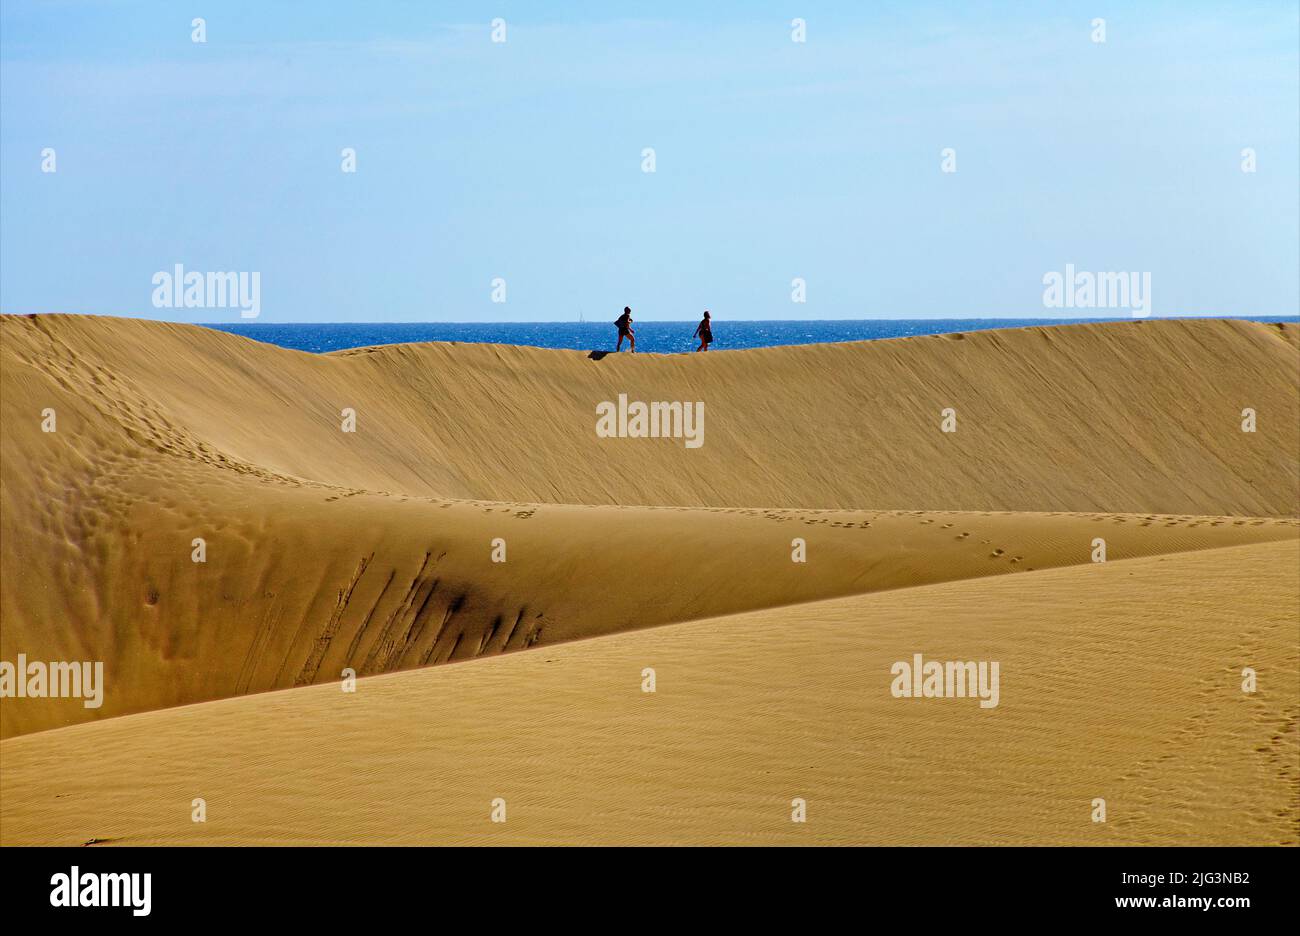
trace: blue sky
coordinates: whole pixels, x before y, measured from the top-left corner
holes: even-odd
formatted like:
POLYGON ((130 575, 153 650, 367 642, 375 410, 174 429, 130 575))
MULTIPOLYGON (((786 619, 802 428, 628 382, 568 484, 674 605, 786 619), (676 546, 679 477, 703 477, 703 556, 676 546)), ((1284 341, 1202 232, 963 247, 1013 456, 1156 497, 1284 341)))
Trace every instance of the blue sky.
POLYGON ((259 272, 262 321, 532 321, 612 318, 628 303, 641 319, 695 319, 704 307, 723 319, 1080 316, 1088 311, 1044 309, 1042 276, 1065 269, 1150 272, 1153 314, 1295 315, 1300 306, 1300 24, 1296 3, 736 3, 515 3, 160 3, 5 0, 0 7, 0 311, 85 312, 200 322, 240 321, 237 309, 155 309, 151 277, 160 270, 259 272), (192 17, 206 18, 207 42, 191 42, 192 17), (357 150, 357 172, 340 171, 342 148, 357 150), (957 172, 940 172, 943 148, 955 148, 957 172), (506 20, 506 43, 491 42, 492 18, 506 20), (1256 150, 1257 172, 1241 172, 1242 149, 1256 150), (791 42, 793 18, 806 20, 807 42, 791 42), (805 279, 807 302, 791 302, 793 278, 805 279), (54 148, 57 172, 41 172, 43 149, 54 148), (506 302, 492 302, 493 278, 506 280, 506 302), (1106 43, 1091 41, 1095 17, 1105 18, 1106 43), (643 148, 655 148, 655 173, 642 172, 643 148))

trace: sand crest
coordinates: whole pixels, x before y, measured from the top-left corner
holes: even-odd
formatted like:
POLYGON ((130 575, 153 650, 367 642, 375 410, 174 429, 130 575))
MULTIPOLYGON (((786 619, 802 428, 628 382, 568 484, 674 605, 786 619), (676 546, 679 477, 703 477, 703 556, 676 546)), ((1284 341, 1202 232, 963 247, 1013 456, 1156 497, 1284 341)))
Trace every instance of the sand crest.
POLYGON ((0 318, 0 659, 103 661, 106 692, 97 709, 71 698, 0 700, 0 842, 847 842, 1296 843, 1296 702, 1300 688, 1300 328, 1233 321, 1160 321, 1037 328, 691 356, 609 355, 484 345, 403 345, 311 356, 196 327, 75 315, 0 318), (999 661, 1000 703, 891 696, 890 665, 919 653, 935 659, 999 661), (704 402, 707 415, 699 448, 672 438, 600 438, 596 407, 623 394, 630 400, 704 402), (194 796, 213 804, 207 824, 189 821, 194 796), (494 797, 510 804, 507 824, 487 818, 494 797), (1095 796, 1112 810, 1106 824, 1088 818, 1095 796), (807 800, 808 823, 789 821, 796 798, 807 800), (355 693, 339 692, 346 668, 361 676, 355 693), (1258 672, 1258 691, 1241 690, 1245 667, 1258 672), (655 669, 656 692, 643 692, 644 668, 655 669))

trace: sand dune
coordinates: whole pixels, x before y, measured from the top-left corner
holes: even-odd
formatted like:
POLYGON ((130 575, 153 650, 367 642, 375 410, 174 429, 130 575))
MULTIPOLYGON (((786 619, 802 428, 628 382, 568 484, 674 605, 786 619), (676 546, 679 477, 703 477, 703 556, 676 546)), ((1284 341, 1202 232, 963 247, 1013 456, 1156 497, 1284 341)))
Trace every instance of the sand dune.
MULTIPOLYGON (((605 507, 441 504, 364 494, 330 501, 317 490, 224 491, 189 489, 203 507, 181 499, 159 502, 157 484, 124 479, 117 495, 132 502, 126 514, 83 509, 78 519, 91 528, 88 556, 59 543, 69 559, 45 582, 34 555, 17 551, 4 600, 3 659, 103 660, 110 685, 102 707, 91 710, 75 699, 27 699, 1 709, 7 734, 244 693, 339 679, 345 666, 363 675, 482 656, 629 629, 841 595, 1091 562, 1093 538, 1105 538, 1109 560, 1297 537, 1296 520, 1101 515, 665 510, 605 507), (208 562, 192 563, 191 537, 206 538, 208 562), (796 537, 807 543, 808 562, 790 561, 796 537), (492 540, 505 540, 507 562, 492 563, 492 540)), ((6 538, 27 544, 50 542, 45 529, 6 530, 6 538)))
POLYGON ((1294 517, 1300 510, 1300 412, 1296 326, 1227 321, 1153 321, 1065 326, 696 355, 608 355, 597 361, 580 352, 469 344, 396 345, 319 356, 290 351, 191 326, 80 316, 6 317, 0 323, 10 445, 30 459, 49 459, 47 441, 30 435, 41 406, 58 407, 67 446, 88 460, 145 451, 284 483, 306 482, 404 495, 512 502, 726 507, 1074 511, 1294 517), (664 440, 599 439, 595 433, 595 406, 624 392, 632 400, 705 402, 707 443, 696 450, 664 440), (357 433, 340 432, 340 410, 357 412, 357 433), (1258 413, 1258 432, 1241 432, 1242 409, 1258 413), (939 431, 944 408, 956 410, 957 432, 939 431))
POLYGON ((1227 321, 1167 321, 1071 326, 699 355, 607 355, 482 345, 405 345, 310 356, 191 326, 75 316, 0 317, 0 660, 103 660, 107 685, 100 709, 75 698, 0 701, 0 842, 71 841, 1070 841, 1295 841, 1296 594, 1300 591, 1300 328, 1227 321), (880 693, 880 666, 917 652, 1003 660, 1007 701, 991 712, 880 693), (705 403, 705 441, 598 438, 596 405, 619 398, 705 403), (1098 829, 1075 806, 1097 794, 1120 804, 1115 820, 1098 829), (517 805, 505 830, 480 821, 497 794, 517 805), (223 822, 189 823, 192 796, 222 804, 223 822), (648 716, 637 674, 656 665, 662 684, 648 716), (791 797, 815 800, 818 824, 788 823, 791 797), (1244 699, 1230 676, 1258 665, 1263 690, 1244 699), (338 692, 345 667, 364 677, 355 696, 338 692), (940 431, 943 409, 956 411, 957 432, 940 431), (356 411, 356 432, 341 431, 343 409, 356 411))
MULTIPOLYGON (((787 506, 821 497, 831 475, 864 486, 863 505, 874 495, 863 467, 879 462, 879 419, 895 420, 891 485, 971 475, 953 499, 978 503, 990 468, 1050 505, 1045 486, 1024 480, 1048 470, 1044 455, 1134 479, 1146 457, 1133 444, 1102 450, 1094 433, 1085 446, 1042 452, 1022 438, 996 438, 961 415, 957 433, 942 434, 932 418, 901 425, 895 409, 865 409, 858 375, 869 374, 875 394, 953 348, 980 358, 1006 406, 1023 395, 1040 415, 1049 409, 1040 394, 1014 390, 1019 375, 1041 356, 1042 330, 992 335, 868 344, 723 355, 721 368, 700 358, 587 359, 575 353, 474 346, 397 347, 322 357, 286 351, 200 328, 73 316, 3 319, 3 626, 3 658, 103 660, 113 688, 97 710, 73 700, 28 699, 0 708, 0 730, 6 736, 84 720, 338 678, 345 666, 366 675, 617 631, 841 595, 1091 561, 1093 538, 1105 537, 1111 559, 1296 536, 1295 520, 1108 514, 809 511, 787 506), (607 496, 634 501, 643 494, 673 502, 709 492, 710 469, 691 462, 705 453, 730 465, 721 472, 744 497, 771 498, 762 508, 672 509, 451 500, 441 495, 465 488, 503 498, 529 466, 542 466, 558 499, 577 476, 603 463, 607 496), (706 446, 690 451, 668 439, 595 439, 594 403, 621 391, 652 400, 684 389, 715 407, 706 446), (746 362, 751 381, 787 380, 791 392, 745 393, 732 359, 746 362), (725 428, 744 404, 743 425, 776 427, 735 448, 725 428), (332 411, 346 401, 358 410, 358 432, 342 433, 332 411), (801 446, 811 453, 793 479, 772 469, 801 446), (790 561, 795 537, 808 542, 809 562, 790 561), (56 432, 40 431, 46 406, 57 414, 56 432), (194 538, 204 540, 207 562, 192 562, 194 538), (506 563, 491 561, 496 539, 506 543, 506 563), (980 456, 958 450, 968 434, 980 456), (929 448, 925 466, 910 453, 929 448), (517 374, 527 390, 509 392, 517 374)), ((1168 463, 1201 464, 1229 504, 1286 513, 1290 465, 1273 455, 1268 440, 1289 444, 1283 415, 1296 408, 1282 375, 1256 367, 1253 389, 1239 391, 1259 405, 1265 430, 1254 442, 1232 422, 1208 438, 1178 438, 1154 412, 1127 427, 1168 463), (1242 484, 1242 464, 1265 483, 1242 484)), ((1136 326, 1126 332, 1159 353, 1195 354, 1211 336, 1238 354, 1296 355, 1272 327, 1219 322, 1136 326)), ((1086 349, 1124 332, 1106 325, 1061 330, 1086 349)), ((1149 481, 1110 482, 1107 500, 1132 505, 1149 481)), ((1161 478, 1161 503, 1196 486, 1161 478)))
POLYGON ((457 666, 362 679, 354 695, 323 685, 131 716, 6 740, 0 786, 0 834, 5 844, 395 843, 1098 844, 1296 844, 1300 835, 1300 774, 1295 705, 1300 682, 1294 626, 1300 611, 1299 546, 1290 541, 935 585, 731 616, 594 639, 457 666), (1001 661, 1000 705, 986 710, 970 699, 898 699, 889 694, 890 665, 913 654, 1001 661), (1257 668, 1258 691, 1242 693, 1240 670, 1257 668), (194 798, 207 801, 207 822, 190 821, 194 798), (793 799, 807 802, 807 822, 791 822, 793 799), (656 692, 642 692, 643 668, 655 668, 656 692), (505 799, 505 823, 491 822, 492 800, 505 799), (1094 798, 1106 799, 1106 822, 1092 822, 1094 798))

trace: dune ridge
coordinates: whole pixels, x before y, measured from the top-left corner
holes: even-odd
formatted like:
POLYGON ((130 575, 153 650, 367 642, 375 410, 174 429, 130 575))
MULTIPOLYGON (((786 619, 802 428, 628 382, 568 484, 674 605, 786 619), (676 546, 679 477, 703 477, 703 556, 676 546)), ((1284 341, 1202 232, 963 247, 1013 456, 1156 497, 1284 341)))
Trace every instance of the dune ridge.
POLYGON ((691 355, 609 354, 597 361, 582 352, 477 344, 392 345, 313 356, 194 326, 86 316, 7 316, 0 320, 8 394, 17 403, 61 403, 74 434, 79 421, 120 432, 141 449, 283 483, 311 483, 413 496, 513 502, 671 506, 1112 512, 1295 517, 1300 511, 1300 426, 1298 325, 1221 320, 1162 320, 1071 325, 691 355), (622 394, 634 400, 698 400, 707 403, 706 445, 694 450, 653 440, 600 440, 594 432, 596 404, 622 394), (340 411, 348 406, 357 412, 357 433, 340 432, 340 411), (1240 432, 1243 408, 1258 413, 1258 432, 1240 432), (957 432, 938 431, 945 408, 956 410, 957 432))
POLYGON ((0 660, 102 660, 108 684, 101 709, 70 699, 0 699, 0 842, 715 842, 1295 842, 1296 704, 1300 659, 1293 626, 1300 591, 1300 327, 1231 321, 1157 321, 1066 326, 697 355, 605 355, 486 345, 400 345, 310 356, 199 327, 82 316, 0 316, 0 660), (904 708, 878 685, 881 667, 916 652, 998 656, 1016 685, 989 721, 963 708, 904 708), (596 405, 619 398, 705 403, 704 444, 596 436, 596 405), (375 818, 417 778, 438 777, 443 798, 416 797, 442 821, 375 818), (526 816, 503 837, 478 826, 480 798, 505 783, 526 816), (1122 817, 1107 832, 1079 824, 1075 800, 1102 786, 1119 799, 1122 817), (167 805, 206 792, 231 812, 225 824, 191 829, 167 805), (800 788, 813 791, 826 821, 812 833, 780 820, 800 788), (364 785, 350 785, 314 753, 343 746, 369 764, 364 785), (666 704, 646 721, 636 677, 648 665, 663 671, 666 704), (927 778, 983 751, 987 761, 944 789, 927 778), (1268 691, 1245 699, 1233 682, 1243 666, 1258 666, 1268 691), (1161 800, 1172 788, 1203 810, 1203 825, 1161 800), (352 708, 338 706, 344 671, 360 676, 352 708), (285 788, 303 808, 282 811, 285 788), (945 408, 958 430, 940 431, 945 408))
MULTIPOLYGON (((102 659, 116 689, 97 710, 63 699, 0 706, 0 735, 9 736, 82 720, 336 679, 348 666, 361 676, 500 653, 556 641, 817 599, 1091 561, 1094 538, 1104 530, 1111 560, 1296 536, 1296 520, 1287 516, 1295 466, 1272 454, 1297 433, 1286 415, 1297 407, 1275 364, 1296 363, 1293 330, 1232 321, 1065 327, 819 347, 766 349, 715 358, 647 355, 592 360, 579 353, 474 345, 381 347, 316 357, 197 327, 78 316, 6 317, 2 321, 4 590, 0 593, 0 650, 6 659, 102 659), (1079 356, 1139 344, 1157 361, 1203 355, 1209 341, 1223 344, 1222 357, 1253 353, 1259 359, 1236 393, 1257 403, 1263 428, 1253 438, 1225 417, 1215 434, 1179 435, 1163 416, 1146 414, 1126 432, 1144 445, 1102 450, 1097 438, 1047 454, 1072 466, 1102 465, 1110 487, 1073 495, 1079 485, 1027 481, 1049 470, 1041 450, 1016 434, 1005 437, 1009 408, 1040 423, 1054 405, 1068 412, 1069 371, 1079 356), (894 431, 889 485, 970 474, 958 491, 932 496, 955 504, 981 503, 992 458, 1025 466, 992 472, 1021 477, 1021 499, 1258 508, 1264 518, 1169 516, 1099 512, 807 510, 796 505, 822 497, 830 473, 864 487, 863 503, 881 481, 862 468, 880 462, 872 439, 894 431), (641 400, 698 397, 712 407, 706 445, 692 452, 668 439, 598 439, 594 432, 595 403, 623 392, 641 400), (892 379, 901 400, 938 375, 985 371, 967 402, 928 390, 958 407, 958 432, 943 433, 937 409, 902 426, 896 411, 863 408, 892 379), (1214 482, 1214 500, 1169 495, 1147 500, 1142 465, 1197 464, 1214 482), (690 507, 690 500, 715 496, 708 458, 721 463, 735 497, 769 498, 762 507, 690 507), (344 433, 333 409, 349 402, 358 414, 356 433, 344 433), (622 504, 559 505, 584 490, 622 504), (547 490, 526 483, 529 464, 546 469, 547 490), (802 473, 773 470, 801 449, 802 473), (812 554, 806 563, 790 562, 796 537, 812 554), (41 413, 54 410, 56 432, 41 432, 41 413), (492 563, 493 542, 505 543, 507 562, 492 563), (192 543, 201 537, 208 557, 193 562, 192 543), (448 492, 480 494, 503 499, 463 501, 448 492), (737 439, 738 427, 778 427, 737 439), (625 506, 653 496, 669 507, 625 506)), ((1207 382, 1189 378, 1186 390, 1204 393, 1207 382)))
POLYGON ((1300 747, 1294 702, 1300 689, 1293 630, 1300 611, 1300 545, 1292 540, 923 586, 622 633, 459 666, 422 669, 361 680, 355 695, 322 685, 145 713, 4 740, 0 792, 0 843, 125 844, 850 844, 1293 845, 1300 841, 1300 747), (916 652, 1002 661, 1003 683, 999 707, 983 711, 972 699, 910 700, 890 696, 890 665, 916 652), (1259 669, 1260 691, 1246 696, 1239 687, 1243 664, 1259 669), (793 799, 806 801, 807 823, 790 822, 793 799), (195 796, 207 802, 206 823, 189 819, 195 796), (503 798, 509 821, 491 822, 491 803, 503 798), (641 691, 644 667, 656 670, 655 693, 641 691), (1107 801, 1107 822, 1091 821, 1097 796, 1107 801))

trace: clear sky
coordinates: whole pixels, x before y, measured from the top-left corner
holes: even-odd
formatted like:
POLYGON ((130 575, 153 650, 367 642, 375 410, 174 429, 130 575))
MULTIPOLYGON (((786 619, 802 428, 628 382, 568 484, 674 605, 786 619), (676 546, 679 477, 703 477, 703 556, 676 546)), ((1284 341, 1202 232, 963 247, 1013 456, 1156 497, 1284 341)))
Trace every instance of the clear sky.
POLYGON ((263 322, 612 320, 626 303, 643 319, 696 319, 704 307, 723 319, 1079 316, 1089 311, 1044 309, 1044 275, 1072 263, 1077 270, 1150 272, 1153 314, 1295 315, 1300 304, 1300 17, 1293 2, 872 2, 432 3, 108 2, 104 0, 5 0, 0 6, 0 311, 88 312, 200 322, 240 321, 238 310, 154 308, 155 271, 257 271, 263 322), (192 42, 192 18, 206 18, 206 43, 192 42), (343 148, 356 150, 356 173, 341 172, 343 148), (492 42, 492 18, 506 20, 506 42, 492 42), (795 277, 806 281, 806 303, 790 301, 795 277), (792 42, 792 19, 806 20, 806 42, 792 42), (943 149, 955 149, 956 172, 942 172, 943 149), (492 302, 495 277, 506 280, 505 303, 492 302), (1241 171, 1245 148, 1255 150, 1256 172, 1241 171), (1105 43, 1093 42, 1096 17, 1105 18, 1105 43), (655 172, 642 172, 645 148, 654 148, 655 172), (52 148, 56 172, 42 172, 52 148))

